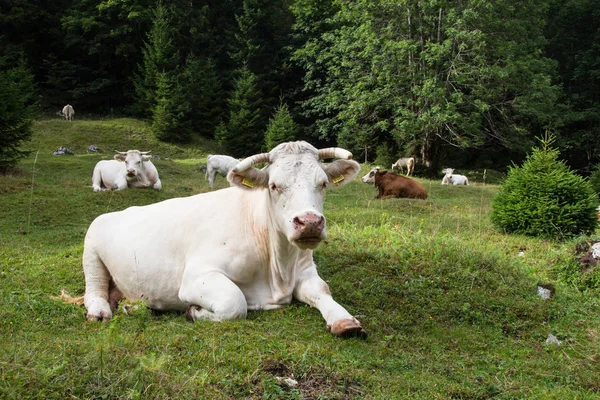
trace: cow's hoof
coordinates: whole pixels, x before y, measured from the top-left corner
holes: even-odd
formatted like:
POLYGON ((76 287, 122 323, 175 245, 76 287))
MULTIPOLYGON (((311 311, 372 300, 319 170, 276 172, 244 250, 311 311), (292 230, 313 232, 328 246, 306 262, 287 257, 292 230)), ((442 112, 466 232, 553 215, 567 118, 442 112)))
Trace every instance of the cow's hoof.
POLYGON ((100 315, 89 314, 88 312, 87 317, 87 321, 93 322, 97 321, 106 322, 110 320, 112 316, 112 314, 108 314, 104 312, 100 312, 100 315))
POLYGON ((194 312, 197 312, 202 308, 196 305, 190 305, 186 311, 185 314, 186 319, 191 322, 193 322, 195 321, 194 316, 194 312))
POLYGON ((367 337, 367 333, 361 326, 358 320, 354 318, 341 320, 336 321, 330 329, 333 334, 339 337, 357 337, 363 339, 367 337))

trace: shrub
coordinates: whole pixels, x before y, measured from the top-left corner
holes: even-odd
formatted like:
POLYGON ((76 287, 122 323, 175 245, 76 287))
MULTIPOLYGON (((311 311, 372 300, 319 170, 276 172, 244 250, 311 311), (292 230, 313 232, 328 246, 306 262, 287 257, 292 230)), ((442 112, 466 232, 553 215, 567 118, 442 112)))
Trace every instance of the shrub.
POLYGON ((521 167, 514 166, 509 169, 508 176, 492 203, 491 221, 504 232, 555 238, 563 238, 581 234, 588 234, 594 231, 597 225, 596 210, 598 199, 589 182, 569 169, 562 161, 558 160, 559 151, 551 147, 554 137, 549 136, 540 139, 542 148, 534 148, 521 167))

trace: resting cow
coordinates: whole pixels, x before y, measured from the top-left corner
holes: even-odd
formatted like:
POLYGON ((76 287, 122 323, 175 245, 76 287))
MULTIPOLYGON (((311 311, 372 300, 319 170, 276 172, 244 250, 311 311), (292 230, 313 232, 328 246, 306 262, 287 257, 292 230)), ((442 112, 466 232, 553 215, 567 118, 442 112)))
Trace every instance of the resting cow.
POLYGON ((374 186, 378 188, 378 195, 375 197, 379 199, 394 198, 408 198, 427 199, 427 193, 425 187, 420 183, 412 179, 399 175, 394 174, 380 169, 379 167, 375 167, 362 178, 362 182, 374 184, 374 186))
POLYGON ((162 188, 157 169, 151 161, 150 152, 141 152, 138 150, 129 150, 126 152, 119 152, 114 156, 114 160, 103 160, 98 162, 94 169, 92 179, 92 184, 94 192, 113 189, 122 190, 128 187, 135 188, 142 188, 151 187, 157 190, 162 188))
POLYGON ((74 114, 74 110, 73 107, 69 104, 68 104, 64 106, 62 110, 62 114, 65 119, 71 122, 74 114))
POLYGON ((441 171, 445 174, 442 180, 441 184, 444 185, 469 185, 469 183, 468 179, 465 175, 453 174, 454 170, 454 169, 451 168, 447 168, 441 171))
POLYGON ((406 176, 409 176, 414 173, 415 158, 411 157, 409 158, 400 158, 393 164, 392 165, 392 173, 394 169, 394 168, 398 168, 402 173, 405 166, 407 170, 406 176))
POLYGON ((205 178, 208 179, 210 188, 213 189, 214 182, 215 176, 218 173, 223 176, 226 177, 229 171, 239 163, 239 160, 229 156, 225 155, 211 155, 209 154, 207 158, 207 167, 206 171, 205 178))
POLYGON ((185 311, 187 319, 218 321, 245 318, 248 310, 280 308, 295 298, 317 308, 321 313, 330 331, 339 336, 365 335, 361 325, 346 309, 333 300, 328 286, 318 275, 312 252, 326 237, 325 219, 322 213, 326 188, 345 184, 356 176, 360 168, 348 151, 336 148, 318 150, 306 142, 281 143, 271 151, 249 157, 237 164, 227 175, 233 187, 183 198, 176 198, 150 205, 102 215, 91 224, 85 238, 83 265, 86 283, 85 302, 89 320, 107 320, 111 318, 117 299, 122 295, 131 300, 143 299, 152 309, 185 311), (322 164, 319 159, 341 158, 328 165, 322 164), (260 170, 252 166, 267 162, 268 166, 260 170))

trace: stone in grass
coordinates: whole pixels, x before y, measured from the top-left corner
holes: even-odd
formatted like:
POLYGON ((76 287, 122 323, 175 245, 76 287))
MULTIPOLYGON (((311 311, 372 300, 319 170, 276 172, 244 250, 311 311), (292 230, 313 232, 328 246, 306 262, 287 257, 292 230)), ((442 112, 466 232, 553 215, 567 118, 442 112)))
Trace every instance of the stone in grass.
POLYGON ((546 340, 546 344, 549 345, 559 345, 562 343, 557 337, 552 334, 549 334, 547 339, 546 340))
POLYGON ((55 152, 54 150, 53 155, 72 155, 75 154, 68 149, 69 148, 64 147, 59 147, 55 152))

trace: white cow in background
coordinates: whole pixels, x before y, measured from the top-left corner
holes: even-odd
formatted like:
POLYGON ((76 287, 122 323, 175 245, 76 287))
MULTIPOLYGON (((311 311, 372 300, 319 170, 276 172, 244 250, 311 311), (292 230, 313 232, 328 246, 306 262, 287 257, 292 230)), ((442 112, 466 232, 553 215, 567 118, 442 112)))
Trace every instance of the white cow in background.
POLYGON ((74 110, 73 107, 69 104, 68 104, 64 106, 62 110, 62 114, 65 119, 71 122, 74 114, 74 110))
POLYGON ((229 156, 225 155, 211 155, 209 154, 207 158, 207 166, 206 171, 205 178, 208 179, 210 188, 213 189, 214 182, 215 176, 217 173, 225 177, 226 177, 229 171, 239 163, 239 160, 229 156))
POLYGON ((449 168, 445 169, 441 172, 445 174, 442 180, 441 184, 444 185, 469 185, 468 179, 466 176, 457 174, 453 174, 454 170, 455 169, 449 168))
POLYGON ((113 160, 103 160, 98 162, 94 169, 92 179, 92 184, 94 192, 111 189, 122 190, 128 187, 135 188, 140 188, 151 187, 157 190, 162 188, 157 169, 151 161, 152 156, 147 154, 151 152, 141 152, 138 150, 129 150, 126 152, 117 152, 113 160))
POLYGON ((411 157, 409 158, 400 158, 393 164, 392 165, 392 173, 395 167, 399 169, 402 174, 405 166, 407 170, 406 176, 409 176, 414 173, 415 158, 411 157))
POLYGON ((366 335, 359 322, 332 298, 327 283, 318 275, 312 252, 326 237, 323 203, 327 188, 343 185, 355 177, 360 169, 359 164, 351 159, 352 154, 344 149, 332 148, 318 150, 307 142, 281 143, 268 153, 251 156, 240 162, 227 175, 233 187, 182 198, 174 198, 154 204, 101 215, 92 222, 86 235, 83 256, 83 267, 86 281, 85 304, 89 321, 111 319, 118 300, 123 296, 131 300, 143 299, 151 309, 185 311, 187 319, 218 321, 245 318, 248 310, 274 309, 290 303, 294 298, 319 309, 331 333, 340 336, 366 335), (342 158, 327 165, 322 164, 319 159, 342 158), (268 162, 266 167, 260 170, 252 166, 268 162))

